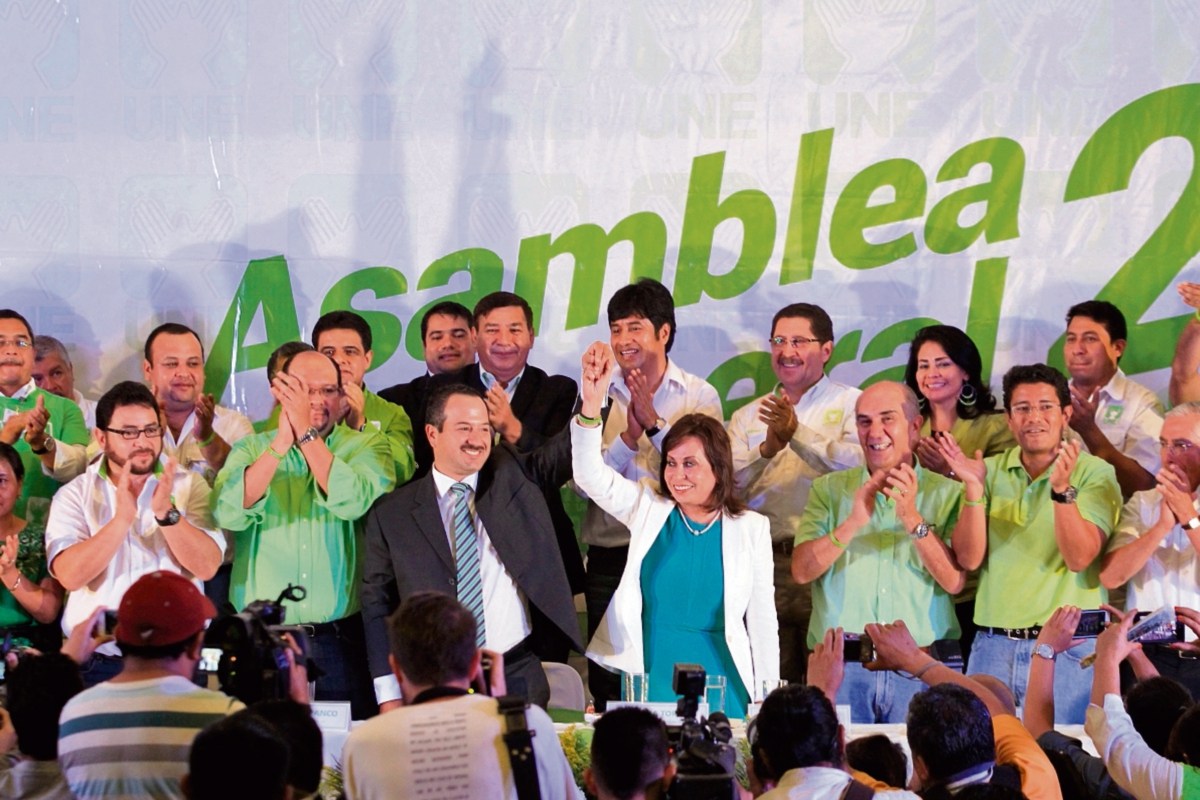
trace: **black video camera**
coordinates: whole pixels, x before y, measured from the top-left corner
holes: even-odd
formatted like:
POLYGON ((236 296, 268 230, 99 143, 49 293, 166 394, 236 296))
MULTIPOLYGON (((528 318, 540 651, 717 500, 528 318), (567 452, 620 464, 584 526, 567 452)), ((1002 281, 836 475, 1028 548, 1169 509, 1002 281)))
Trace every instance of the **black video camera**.
POLYGON ((250 603, 241 613, 218 619, 211 624, 205 635, 198 671, 203 676, 216 679, 221 690, 249 705, 260 700, 285 698, 289 696, 290 671, 286 654, 290 646, 282 636, 290 634, 303 654, 294 656, 297 663, 305 663, 309 650, 308 638, 302 626, 283 625, 285 617, 284 601, 300 603, 307 595, 305 588, 289 585, 275 601, 260 600, 250 603))
POLYGON ((732 733, 728 718, 721 712, 710 713, 708 717, 697 722, 698 702, 705 692, 706 674, 701 665, 677 663, 674 667, 672 690, 681 697, 677 703, 677 714, 681 720, 680 727, 668 727, 668 738, 676 755, 677 773, 666 794, 667 800, 735 800, 738 796, 735 775, 736 750, 731 743, 732 733))

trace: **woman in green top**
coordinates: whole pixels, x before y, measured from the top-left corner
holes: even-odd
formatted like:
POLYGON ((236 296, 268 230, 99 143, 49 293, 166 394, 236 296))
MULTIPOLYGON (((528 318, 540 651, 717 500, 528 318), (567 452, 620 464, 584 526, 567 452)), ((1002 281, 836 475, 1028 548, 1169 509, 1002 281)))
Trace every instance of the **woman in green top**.
POLYGON ((62 586, 48 573, 44 537, 44 519, 34 524, 14 515, 14 508, 20 496, 25 475, 22 461, 16 450, 10 445, 0 442, 0 585, 0 642, 9 635, 19 645, 46 648, 61 641, 61 635, 53 624, 61 611, 64 593, 62 586))
MULTIPOLYGON (((981 375, 982 367, 980 353, 968 334, 953 326, 936 325, 922 328, 912 340, 904 382, 916 392, 924 419, 919 440, 914 451, 922 467, 954 479, 958 479, 935 445, 935 437, 948 436, 954 439, 966 455, 988 457, 1002 452, 1017 444, 1008 426, 1006 415, 996 409, 996 401, 990 388, 981 375)), ((973 621, 978 573, 969 573, 964 589, 956 597, 956 612, 962 632, 960 642, 965 660, 968 656, 976 628, 973 621)))

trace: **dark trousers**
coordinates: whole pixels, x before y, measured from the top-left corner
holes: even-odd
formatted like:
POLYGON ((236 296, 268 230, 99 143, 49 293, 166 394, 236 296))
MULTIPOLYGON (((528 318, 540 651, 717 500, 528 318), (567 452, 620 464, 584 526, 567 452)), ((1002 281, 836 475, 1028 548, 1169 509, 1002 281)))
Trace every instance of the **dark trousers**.
POLYGON ((119 657, 94 653, 80 666, 85 688, 90 688, 117 676, 123 670, 123 659, 119 657))
POLYGON ((812 611, 811 584, 798 585, 791 575, 791 543, 777 543, 773 546, 775 599, 779 629, 780 657, 780 677, 790 683, 804 684, 807 669, 807 633, 812 611))
MULTIPOLYGON (((1143 646, 1144 652, 1162 677, 1174 679, 1185 686, 1195 699, 1200 698, 1200 659, 1182 657, 1175 651, 1163 645, 1148 644, 1143 646)), ((1121 684, 1123 693, 1137 681, 1126 661, 1121 666, 1121 684)))
POLYGON ((550 687, 541 661, 529 646, 529 638, 504 653, 506 683, 508 694, 523 694, 531 704, 537 705, 545 709, 550 698, 550 687))
MULTIPOLYGON (((585 587, 585 598, 588 620, 588 639, 594 635, 620 582, 628 556, 628 546, 608 548, 589 545, 587 556, 587 571, 585 587)), ((588 669, 588 687, 593 697, 596 711, 602 713, 608 700, 620 700, 621 677, 592 662, 588 669)))
POLYGON ((234 608, 230 601, 230 589, 232 569, 232 564, 222 564, 215 575, 209 580, 204 582, 204 593, 214 605, 217 611, 218 617, 222 617, 238 613, 239 609, 234 608))
POLYGON ((315 699, 319 701, 350 702, 352 718, 356 720, 366 719, 379 714, 367 658, 362 614, 354 615, 327 623, 312 625, 302 625, 309 639, 309 657, 319 668, 322 674, 317 678, 315 699))
POLYGON ((976 603, 973 599, 968 601, 956 602, 954 606, 956 615, 960 628, 960 637, 959 642, 963 660, 964 671, 969 663, 970 650, 979 629, 973 621, 976 603))

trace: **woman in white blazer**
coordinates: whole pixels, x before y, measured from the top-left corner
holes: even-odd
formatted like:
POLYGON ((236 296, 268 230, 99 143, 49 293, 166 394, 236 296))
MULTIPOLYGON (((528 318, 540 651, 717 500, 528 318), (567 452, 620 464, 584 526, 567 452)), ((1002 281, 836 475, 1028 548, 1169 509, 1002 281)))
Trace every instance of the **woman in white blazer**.
POLYGON ((735 495, 731 448, 727 434, 719 422, 705 415, 688 415, 676 421, 664 439, 658 490, 623 477, 603 462, 601 410, 613 369, 613 353, 607 345, 596 341, 583 356, 582 409, 572 424, 574 482, 599 506, 629 528, 631 537, 627 564, 618 587, 588 648, 589 659, 613 671, 648 674, 650 701, 675 700, 671 682, 675 662, 701 663, 709 674, 726 677, 726 713, 732 717, 743 717, 747 703, 761 699, 763 680, 779 680, 779 642, 773 583, 773 561, 768 520, 745 506, 735 495))

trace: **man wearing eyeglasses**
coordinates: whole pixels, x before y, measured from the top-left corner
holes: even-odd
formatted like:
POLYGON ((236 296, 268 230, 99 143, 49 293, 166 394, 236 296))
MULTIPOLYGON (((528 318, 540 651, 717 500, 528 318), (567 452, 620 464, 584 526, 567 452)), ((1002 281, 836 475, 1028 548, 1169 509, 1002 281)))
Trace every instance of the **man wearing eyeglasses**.
POLYGON ((86 449, 89 437, 80 408, 70 401, 39 389, 32 378, 35 359, 32 330, 23 316, 11 309, 0 309, 0 409, 3 413, 0 440, 15 447, 21 456, 25 471, 22 493, 14 510, 17 515, 31 521, 44 520, 51 498, 63 483, 79 475, 87 466, 86 449))
POLYGON ((309 349, 288 357, 270 389, 280 406, 278 429, 245 437, 234 444, 214 487, 214 517, 222 527, 234 532, 235 555, 230 599, 238 609, 259 598, 273 600, 290 584, 305 587, 307 598, 287 605, 287 623, 304 625, 309 636, 310 654, 324 674, 316 680, 316 700, 350 701, 355 720, 372 716, 377 708, 367 659, 360 603, 362 518, 377 499, 395 486, 395 464, 387 440, 373 431, 364 433, 339 423, 343 398, 340 370, 330 357, 309 349))
MULTIPOLYGON (((1110 591, 1127 585, 1126 609, 1130 611, 1155 611, 1165 605, 1200 610, 1200 512, 1196 510, 1197 488, 1200 484, 1200 402, 1192 401, 1178 405, 1166 413, 1159 440, 1162 469, 1156 474, 1157 488, 1134 494, 1124 508, 1112 542, 1102 561, 1101 582, 1110 591)), ((1144 644, 1143 651, 1161 674, 1183 683, 1195 697, 1200 697, 1200 659, 1164 644, 1144 644)), ((1196 636, 1187 629, 1188 640, 1194 640, 1196 636)))
MULTIPOLYGON (((126 590, 142 575, 160 570, 178 573, 194 581, 198 589, 221 565, 226 540, 213 524, 209 506, 209 487, 199 474, 179 468, 174 458, 161 459, 163 430, 159 422, 158 405, 152 393, 140 383, 126 381, 117 384, 98 401, 96 439, 104 455, 55 494, 45 534, 49 571, 69 592, 63 616, 63 628, 66 633, 89 619, 98 607, 116 611, 126 590)), ((115 676, 121 669, 120 651, 111 643, 101 646, 83 666, 84 681, 90 686, 115 676)))
POLYGON ((1073 414, 1072 396, 1064 376, 1046 364, 1013 367, 1003 378, 1003 397, 1008 424, 1018 444, 1003 453, 983 459, 962 453, 951 436, 941 439, 937 445, 963 484, 963 507, 952 537, 953 551, 961 568, 981 570, 974 620, 979 629, 969 657, 968 674, 991 674, 1010 687, 1018 705, 1023 705, 1031 659, 1064 657, 1055 670, 1054 687, 1056 724, 1083 724, 1092 680, 1090 671, 1080 669, 1080 660, 1095 650, 1094 638, 1060 652, 1036 641, 1041 628, 1055 610, 1064 605, 1096 610, 1108 597, 1101 583, 1101 557, 1121 511, 1121 493, 1113 466, 1063 438, 1073 414))
POLYGON ((773 319, 770 341, 771 364, 778 381, 773 391, 743 406, 731 418, 728 424, 739 491, 751 508, 767 516, 771 524, 775 566, 775 598, 780 630, 780 677, 792 683, 803 682, 806 669, 806 636, 812 609, 811 584, 798 585, 791 574, 791 558, 796 532, 808 498, 812 482, 821 475, 858 466, 863 460, 855 422, 855 406, 860 390, 832 381, 823 372, 833 350, 833 323, 821 307, 805 303, 794 303, 778 311, 773 319))

